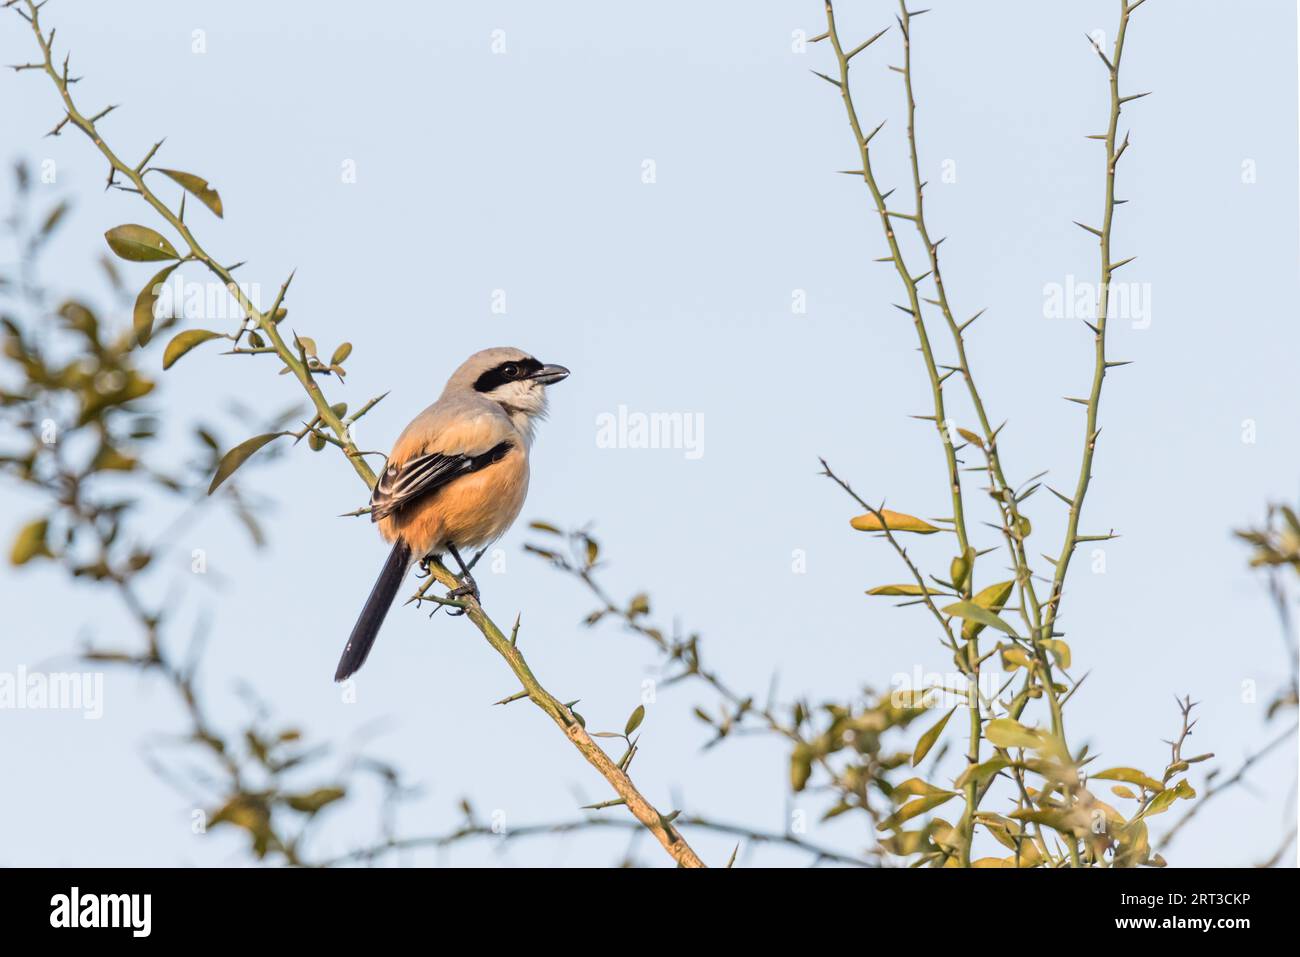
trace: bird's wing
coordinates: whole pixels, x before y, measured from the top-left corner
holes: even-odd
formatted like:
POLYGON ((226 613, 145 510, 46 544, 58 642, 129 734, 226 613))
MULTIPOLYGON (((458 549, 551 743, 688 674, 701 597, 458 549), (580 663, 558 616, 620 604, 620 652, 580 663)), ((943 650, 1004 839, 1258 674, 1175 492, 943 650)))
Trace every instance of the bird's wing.
POLYGON ((370 518, 375 522, 387 517, 410 503, 447 485, 458 478, 482 469, 501 460, 513 448, 513 442, 505 440, 480 453, 449 453, 435 452, 418 455, 398 464, 389 465, 381 475, 372 493, 370 518))

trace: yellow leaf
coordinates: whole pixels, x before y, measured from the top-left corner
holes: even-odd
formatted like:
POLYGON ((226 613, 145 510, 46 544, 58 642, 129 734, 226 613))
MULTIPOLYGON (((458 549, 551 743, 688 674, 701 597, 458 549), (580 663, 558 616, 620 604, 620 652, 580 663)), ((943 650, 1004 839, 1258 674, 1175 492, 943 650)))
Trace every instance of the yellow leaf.
POLYGON ((306 794, 286 796, 286 801, 292 809, 303 813, 315 814, 328 804, 341 799, 345 796, 345 790, 335 787, 323 787, 306 794))
POLYGON ((1052 654, 1059 667, 1067 669, 1071 667, 1071 652, 1068 644, 1060 639, 1045 639, 1039 643, 1052 654))
POLYGON ((876 596, 922 596, 930 592, 916 584, 894 584, 878 586, 866 591, 866 594, 876 596))
POLYGON ((957 792, 940 792, 938 793, 919 797, 907 803, 888 819, 878 826, 879 831, 895 827, 936 807, 957 796, 957 792))
POLYGON ((902 708, 919 709, 925 709, 929 707, 932 699, 941 693, 937 688, 927 688, 925 689, 899 689, 893 692, 893 697, 898 706, 902 708))
POLYGON ((22 565, 38 556, 52 556, 47 544, 48 521, 44 519, 39 519, 28 524, 21 529, 13 544, 10 557, 11 563, 16 566, 22 565))
POLYGON ((1004 846, 1013 851, 1017 849, 1017 841, 1021 831, 1021 827, 1017 822, 1013 822, 999 815, 986 812, 977 812, 976 818, 995 839, 1004 846))
POLYGON ((1120 845, 1115 854, 1114 867, 1134 867, 1144 863, 1151 857, 1148 829, 1144 821, 1139 818, 1116 830, 1115 835, 1120 845))
POLYGON ((891 797, 897 801, 902 797, 911 797, 944 794, 951 794, 952 792, 929 783, 918 777, 913 777, 892 788, 891 797))
POLYGON ((220 197, 216 190, 211 187, 206 180, 196 175, 181 171, 159 168, 155 168, 160 172, 168 176, 201 201, 219 218, 223 218, 223 205, 220 197))
POLYGON ((914 516, 881 508, 879 514, 869 513, 851 519, 851 526, 855 529, 863 531, 883 531, 887 527, 890 532, 901 531, 912 532, 920 534, 931 534, 942 530, 937 527, 921 519, 914 516), (884 519, 883 525, 880 518, 884 519))
POLYGON ((986 739, 996 746, 1006 748, 1037 748, 1042 746, 1044 739, 1044 733, 1036 729, 1027 728, 1014 719, 1006 718, 989 720, 985 725, 984 732, 986 739))
POLYGON ((1024 649, 1015 645, 1009 646, 1001 646, 1001 658, 1004 671, 1010 672, 1020 668, 1030 669, 1033 661, 1024 649))
MULTIPOLYGON (((1044 860, 1036 844, 1026 839, 1022 844, 1019 856, 1018 866, 1023 869, 1036 867, 1044 860)), ((1006 859, 1011 867, 1017 867, 1016 855, 1012 855, 1006 859)))
POLYGON ((1075 833, 1076 826, 1070 813, 1064 809, 1058 808, 1021 808, 1011 812, 1010 816, 1018 820, 1044 825, 1052 828, 1063 834, 1071 835, 1075 833))
POLYGON ((1115 767, 1090 775, 1094 779, 1118 781, 1139 786, 1153 792, 1161 792, 1165 787, 1158 781, 1136 769, 1127 767, 1115 767))

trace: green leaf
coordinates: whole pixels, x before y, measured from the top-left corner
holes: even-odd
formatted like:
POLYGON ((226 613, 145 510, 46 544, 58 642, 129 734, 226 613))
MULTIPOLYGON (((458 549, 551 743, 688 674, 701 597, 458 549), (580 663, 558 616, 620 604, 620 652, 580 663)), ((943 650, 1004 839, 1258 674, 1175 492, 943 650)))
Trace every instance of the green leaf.
POLYGON ((913 777, 903 782, 892 789, 890 793, 891 798, 897 802, 904 797, 929 796, 952 793, 946 789, 935 786, 918 777, 913 777))
MULTIPOLYGON (((1013 628, 996 614, 972 601, 962 601, 950 605, 941 609, 944 614, 962 618, 965 622, 962 629, 963 637, 969 637, 965 634, 971 624, 981 627, 988 625, 1015 637, 1019 637, 1013 628)), ((972 628, 971 638, 978 633, 978 629, 972 628)))
POLYGON ((353 347, 350 342, 344 342, 336 348, 330 359, 330 365, 337 365, 345 361, 351 353, 353 347))
POLYGON ((105 233, 105 239, 115 254, 124 259, 137 262, 175 260, 180 258, 179 254, 170 242, 158 232, 145 226, 134 224, 126 224, 111 229, 105 233))
POLYGON ((217 191, 210 186, 207 181, 196 175, 181 171, 159 168, 154 168, 159 172, 163 173, 183 187, 188 192, 195 196, 217 216, 223 219, 223 206, 222 201, 217 191))
POLYGON ((191 329, 179 333, 169 342, 164 351, 163 360, 163 370, 169 369, 177 360, 197 346, 209 340, 221 337, 220 333, 202 329, 191 329))
POLYGON ((968 546, 964 553, 953 558, 950 563, 950 580, 956 590, 961 591, 969 579, 975 556, 975 550, 968 546))
POLYGON ((1178 782, 1174 787, 1165 789, 1155 796, 1139 817, 1145 817, 1161 813, 1168 809, 1177 799, 1181 798, 1190 800, 1196 798, 1196 792, 1184 778, 1178 782))
POLYGON ((1038 748, 1043 744, 1044 736, 1040 730, 1027 728, 1014 719, 1006 718, 999 718, 988 721, 984 727, 985 738, 996 746, 1006 748, 1038 748))
POLYGON ((645 709, 644 705, 639 705, 634 710, 628 719, 625 728, 624 734, 630 736, 641 724, 645 716, 645 709))
POLYGON ((931 534, 942 530, 937 527, 921 519, 914 516, 885 509, 880 509, 879 516, 875 513, 868 513, 851 519, 851 526, 855 529, 863 531, 883 531, 887 527, 890 532, 903 531, 921 534, 931 534), (884 522, 880 522, 883 516, 884 522))
POLYGON ((48 236, 55 230, 68 211, 71 205, 66 201, 60 201, 47 215, 40 229, 40 236, 48 236))
POLYGON ((1153 792, 1160 792, 1164 790, 1164 786, 1157 780, 1136 769, 1128 767, 1115 767, 1092 774, 1093 779, 1118 781, 1139 786, 1153 792))
POLYGON ((957 708, 956 705, 921 736, 914 750, 911 761, 913 767, 917 766, 929 752, 940 736, 950 718, 957 708))
POLYGON ((179 263, 173 263, 160 271, 143 287, 136 299, 133 312, 133 322, 136 339, 140 346, 146 345, 151 338, 157 302, 161 290, 172 271, 176 269, 179 263))
POLYGON ((20 566, 38 556, 50 557, 51 553, 47 544, 48 523, 47 519, 39 519, 31 522, 22 528, 14 541, 11 551, 10 560, 13 565, 20 566))
MULTIPOLYGON (((1014 587, 1014 580, 993 584, 983 589, 972 598, 973 604, 990 612, 995 616, 1002 610, 1014 587)), ((962 629, 962 637, 967 640, 975 638, 989 622, 967 617, 962 629)), ((1006 627, 1000 629, 1014 636, 1015 632, 1006 627)))
POLYGON ((995 757, 979 764, 968 766, 954 782, 954 787, 961 788, 972 782, 980 786, 986 781, 1002 770, 1009 766, 1009 762, 1001 757, 995 757))
POLYGON ((292 433, 284 432, 277 432, 260 435, 250 439, 233 448, 224 455, 220 461, 208 490, 209 496, 236 470, 257 451, 270 442, 277 438, 292 433))

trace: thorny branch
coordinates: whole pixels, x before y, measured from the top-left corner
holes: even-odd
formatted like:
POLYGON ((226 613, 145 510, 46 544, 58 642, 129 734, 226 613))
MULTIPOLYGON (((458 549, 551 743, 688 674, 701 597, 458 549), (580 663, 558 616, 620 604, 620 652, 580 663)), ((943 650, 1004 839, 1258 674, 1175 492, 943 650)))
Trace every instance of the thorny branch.
MULTIPOLYGON (((1070 508, 1065 544, 1053 564, 1056 570, 1049 599, 1040 602, 1024 541, 1031 528, 1019 505, 1041 487, 1037 475, 1016 489, 1006 479, 998 442, 1003 426, 993 427, 967 357, 964 332, 984 311, 961 323, 956 319, 941 273, 938 242, 931 237, 925 214, 925 196, 916 131, 912 60, 913 21, 925 11, 910 11, 905 0, 899 0, 898 25, 902 35, 903 65, 890 67, 903 78, 907 124, 906 130, 914 204, 912 212, 888 208, 893 190, 882 190, 872 169, 871 143, 884 124, 866 132, 854 102, 850 81, 850 61, 888 31, 882 30, 847 52, 840 38, 832 0, 825 0, 826 30, 811 41, 829 40, 839 70, 835 77, 817 74, 839 90, 859 154, 861 169, 842 171, 862 178, 869 191, 889 252, 878 261, 892 263, 904 286, 909 305, 897 307, 912 317, 933 396, 934 415, 917 417, 934 420, 943 444, 953 505, 952 526, 960 548, 951 582, 935 581, 954 590, 970 606, 974 562, 979 555, 968 542, 957 453, 973 444, 984 456, 984 465, 968 471, 984 471, 1000 514, 997 526, 1011 558, 1032 657, 1027 662, 1024 688, 1011 702, 1008 713, 1015 722, 1032 696, 1045 695, 1051 713, 1052 735, 1065 746, 1063 703, 1078 685, 1060 686, 1053 673, 1052 657, 1064 658, 1055 628, 1071 552, 1079 543, 1114 537, 1079 535, 1079 518, 1091 473, 1102 381, 1108 368, 1122 364, 1107 360, 1105 349, 1107 295, 1112 272, 1131 260, 1111 261, 1111 232, 1115 208, 1115 169, 1129 142, 1117 140, 1121 105, 1146 94, 1122 96, 1119 91, 1119 73, 1129 16, 1143 1, 1121 0, 1120 24, 1111 57, 1097 51, 1108 72, 1112 103, 1106 135, 1092 138, 1104 140, 1107 156, 1105 204, 1101 228, 1082 227, 1098 237, 1101 253, 1101 283, 1096 324, 1089 323, 1096 340, 1096 364, 1092 391, 1088 400, 1076 400, 1088 407, 1087 423, 1079 483, 1072 498, 1053 490, 1070 508), (979 433, 955 430, 967 444, 955 447, 952 426, 946 419, 943 386, 949 375, 962 375, 979 425, 979 433), (957 355, 953 366, 936 361, 922 313, 922 303, 938 308, 948 329, 957 355), (929 268, 917 275, 908 266, 895 230, 896 221, 911 221, 924 248, 929 268), (936 291, 933 298, 920 295, 919 285, 929 277, 936 291)), ((870 506, 827 467, 824 471, 871 513, 914 579, 922 602, 940 623, 946 645, 954 646, 949 618, 931 601, 932 588, 888 529, 883 509, 870 506)), ((965 784, 962 865, 970 865, 970 851, 980 800, 993 780, 990 776, 981 783, 973 778, 965 784)), ((968 768, 979 766, 984 733, 979 692, 967 694, 970 718, 968 768)), ((975 635, 954 659, 976 688, 981 664, 992 652, 981 657, 975 635)), ((1080 863, 1077 846, 1068 843, 1072 863, 1080 863)), ((1005 749, 995 748, 996 761, 1007 755, 1005 749)))
MULTIPOLYGON (((825 788, 835 793, 836 802, 824 815, 831 818, 849 810, 862 810, 876 828, 887 817, 872 799, 877 793, 891 799, 893 787, 887 776, 911 754, 886 751, 882 739, 890 730, 904 727, 925 710, 895 705, 888 694, 877 698, 867 689, 864 702, 827 703, 816 709, 803 700, 783 704, 776 700, 775 680, 762 703, 755 695, 739 693, 703 660, 700 634, 683 632, 676 624, 670 632, 652 620, 650 598, 644 591, 621 603, 613 598, 597 576, 604 563, 599 543, 586 528, 567 531, 545 522, 533 522, 532 529, 553 537, 542 544, 527 544, 525 548, 581 583, 595 598, 599 606, 585 618, 589 628, 609 619, 621 623, 624 629, 645 639, 662 655, 666 675, 660 685, 666 687, 691 679, 711 688, 722 699, 718 714, 696 706, 695 715, 715 733, 704 747, 711 748, 730 736, 772 734, 791 745, 792 790, 803 791, 814 765, 825 775, 825 788), (826 714, 826 726, 820 727, 816 715, 826 714)), ((880 856, 878 841, 867 857, 880 856)))

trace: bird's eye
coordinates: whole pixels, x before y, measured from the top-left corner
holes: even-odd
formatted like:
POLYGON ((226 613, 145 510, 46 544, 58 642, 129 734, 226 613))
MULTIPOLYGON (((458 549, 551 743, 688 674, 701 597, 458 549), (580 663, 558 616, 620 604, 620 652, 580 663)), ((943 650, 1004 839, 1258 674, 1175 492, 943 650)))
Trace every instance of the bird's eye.
POLYGON ((519 366, 513 363, 508 363, 501 367, 501 371, 502 375, 510 379, 516 378, 519 373, 519 366))

